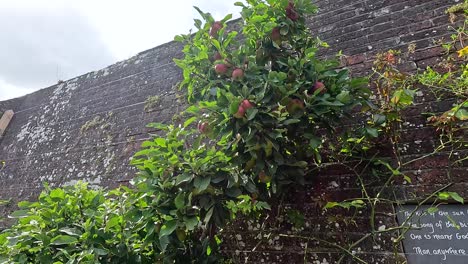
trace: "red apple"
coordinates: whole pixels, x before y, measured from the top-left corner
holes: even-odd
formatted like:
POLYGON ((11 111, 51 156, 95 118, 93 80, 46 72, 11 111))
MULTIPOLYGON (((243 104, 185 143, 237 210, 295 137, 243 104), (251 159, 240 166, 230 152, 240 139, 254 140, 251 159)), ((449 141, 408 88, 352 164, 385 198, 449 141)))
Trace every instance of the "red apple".
POLYGON ((241 106, 243 105, 239 105, 238 110, 234 115, 235 118, 243 118, 245 115, 246 111, 244 107, 241 106))
POLYGON ((223 75, 227 73, 228 67, 227 65, 223 64, 216 64, 215 67, 215 72, 219 75, 223 75))
POLYGON ((217 22, 214 22, 211 28, 209 33, 211 37, 217 37, 218 35, 219 30, 221 30, 223 26, 223 24, 219 21, 215 21, 217 22))
POLYGON ((320 94, 324 94, 327 90, 325 85, 323 85, 325 84, 319 81, 317 81, 312 87, 312 93, 316 93, 314 92, 319 91, 320 94))
POLYGON ((200 122, 197 127, 200 133, 205 134, 209 132, 210 128, 209 129, 209 124, 206 122, 200 122))
POLYGON ((244 75, 244 71, 242 69, 238 68, 236 68, 232 73, 232 78, 235 80, 239 80, 243 79, 244 75))
POLYGON ((254 106, 249 100, 245 99, 241 102, 240 106, 241 105, 245 110, 251 109, 250 108, 254 107, 254 106))
POLYGON ((291 99, 286 108, 287 108, 287 111, 292 114, 298 112, 299 110, 303 110, 305 107, 304 102, 300 99, 296 98, 292 98, 294 99, 291 99))
POLYGON ((288 6, 286 8, 286 16, 293 21, 297 21, 299 17, 299 16, 295 9, 294 4, 295 3, 289 2, 288 6))
POLYGON ((272 41, 276 42, 281 41, 281 37, 280 30, 278 27, 277 27, 273 28, 273 29, 271 33, 271 37, 272 41))

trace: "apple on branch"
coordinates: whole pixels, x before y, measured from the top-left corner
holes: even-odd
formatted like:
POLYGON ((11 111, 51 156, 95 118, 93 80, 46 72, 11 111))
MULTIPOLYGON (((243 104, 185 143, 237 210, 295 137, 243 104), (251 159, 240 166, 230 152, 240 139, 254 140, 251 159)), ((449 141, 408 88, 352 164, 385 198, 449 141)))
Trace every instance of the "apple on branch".
POLYGON ((224 75, 226 74, 228 70, 228 66, 226 64, 222 64, 222 63, 220 64, 216 64, 214 68, 216 73, 219 75, 224 75))
POLYGON ((211 129, 210 128, 208 122, 199 122, 198 126, 197 127, 200 133, 205 134, 209 133, 211 129))
POLYGON ((244 99, 239 105, 238 110, 234 115, 235 118, 241 118, 245 117, 246 111, 249 109, 254 107, 254 104, 247 99, 244 99))
POLYGON ((214 22, 210 30, 209 34, 210 36, 215 38, 218 37, 218 33, 220 29, 221 30, 223 26, 222 22, 218 21, 217 21, 215 22, 214 22))
POLYGON ((317 81, 311 88, 311 94, 315 94, 316 92, 321 94, 325 94, 327 90, 325 84, 323 82, 317 81))
POLYGON ((292 98, 294 99, 290 99, 290 100, 287 106, 286 105, 287 111, 291 114, 293 114, 298 112, 304 110, 305 106, 304 101, 300 99, 296 98, 292 98))
POLYGON ((232 79, 235 80, 239 81, 243 79, 244 75, 244 71, 242 69, 238 68, 236 68, 232 73, 232 79))

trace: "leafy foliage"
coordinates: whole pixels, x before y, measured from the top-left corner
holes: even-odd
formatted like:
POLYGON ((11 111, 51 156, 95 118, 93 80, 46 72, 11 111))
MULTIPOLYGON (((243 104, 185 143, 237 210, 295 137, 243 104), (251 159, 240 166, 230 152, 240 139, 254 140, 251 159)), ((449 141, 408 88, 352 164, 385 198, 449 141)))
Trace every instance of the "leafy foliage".
POLYGON ((181 125, 149 124, 166 134, 143 143, 143 149, 136 153, 132 162, 140 171, 133 182, 135 189, 120 189, 108 193, 90 190, 83 185, 62 189, 46 189, 37 203, 21 203, 22 209, 14 214, 20 221, 1 235, 1 254, 6 260, 20 263, 35 262, 90 262, 114 263, 119 262, 146 263, 161 261, 168 263, 210 263, 219 259, 216 254, 220 240, 216 235, 219 230, 239 213, 257 215, 270 206, 264 201, 295 184, 303 184, 307 169, 321 163, 320 154, 327 137, 341 140, 338 129, 357 107, 369 107, 368 97, 370 93, 365 80, 350 80, 347 69, 335 70, 339 65, 336 61, 316 59, 315 55, 319 48, 326 45, 312 36, 305 24, 305 16, 316 12, 316 8, 307 1, 274 1, 250 0, 246 4, 237 3, 242 9, 242 33, 231 29, 226 23, 232 16, 217 21, 197 8, 204 21, 194 20, 198 31, 193 35, 177 36, 176 40, 186 43, 184 50, 185 58, 174 61, 183 69, 182 87, 187 93, 187 99, 191 105, 186 111, 187 120, 181 125), (197 129, 193 128, 198 121, 197 129))
MULTIPOLYGON (((225 225, 240 215, 261 218, 263 210, 270 210, 269 199, 279 197, 289 189, 304 183, 313 170, 328 161, 343 161, 347 158, 353 158, 373 169, 378 167, 389 176, 384 187, 389 187, 398 176, 411 183, 410 178, 402 173, 404 165, 398 151, 398 130, 402 122, 402 112, 414 103, 416 81, 430 87, 443 86, 459 97, 465 94, 467 65, 457 72, 440 73, 432 69, 411 78, 397 69, 398 52, 393 50, 377 55, 372 83, 377 93, 372 97, 367 79, 350 79, 347 69, 339 69, 338 61, 318 59, 315 53, 327 45, 311 35, 305 24, 305 17, 317 11, 307 0, 246 0, 247 4, 235 3, 242 8, 242 23, 228 24, 229 15, 219 22, 197 8, 203 20, 196 19, 197 34, 177 36, 176 40, 185 43, 183 58, 174 60, 184 73, 180 88, 185 92, 190 105, 182 116, 187 117, 179 124, 148 124, 164 136, 153 135, 134 156, 131 163, 140 170, 132 182, 134 189, 123 187, 111 191, 93 190, 81 183, 75 186, 53 189, 46 186, 38 201, 19 203, 20 210, 11 215, 19 221, 0 234, 0 263, 220 263, 220 233, 225 225), (365 158, 366 152, 381 135, 388 136, 393 147, 397 166, 380 157, 365 158), (371 113, 369 119, 362 118, 361 112, 371 113), (353 127, 346 126, 347 122, 357 125, 353 127), (240 26, 242 31, 231 30, 240 26)), ((384 188, 374 198, 369 196, 360 172, 354 169, 364 197, 338 202, 327 202, 324 209, 339 207, 350 210, 371 209, 371 232, 347 249, 329 242, 348 253, 367 237, 396 229, 378 230, 375 225, 375 209, 379 203, 399 203, 380 198, 384 188)), ((465 96, 450 112, 443 113, 452 121, 465 121, 467 104, 465 96)), ((298 229, 304 225, 305 218, 297 209, 287 212, 289 222, 298 229)), ((463 198, 453 192, 440 192, 436 198, 443 200, 451 199, 462 202, 463 198)), ((434 124, 447 121, 441 115, 430 121, 434 124)), ((363 263, 359 257, 351 256, 354 260, 363 263)))
POLYGON ((215 37, 209 35, 214 21, 209 14, 201 13, 208 21, 194 36, 181 36, 177 38, 188 43, 184 50, 185 58, 175 61, 184 71, 184 80, 181 84, 181 88, 186 89, 192 106, 186 112, 210 127, 207 137, 232 158, 231 162, 236 166, 243 169, 242 173, 253 183, 263 182, 266 186, 258 185, 259 189, 247 188, 249 193, 264 192, 260 189, 267 189, 273 193, 279 192, 292 183, 303 183, 306 168, 321 163, 320 151, 327 134, 338 139, 343 132, 337 132, 337 127, 342 127, 343 119, 352 118, 351 113, 358 107, 369 107, 368 99, 370 92, 367 86, 367 80, 357 79, 351 80, 346 69, 336 70, 339 64, 335 61, 319 60, 315 55, 322 43, 318 40, 313 38, 304 23, 304 16, 317 10, 307 1, 298 1, 292 8, 288 1, 248 1, 251 6, 238 5, 243 7, 242 16, 244 20, 242 39, 235 39, 238 34, 235 30, 225 34, 226 27, 223 27, 215 37), (283 11, 293 9, 299 16, 293 20, 283 11), (242 79, 232 77, 235 71, 242 72, 242 79), (222 71, 216 70, 222 67, 222 71))
POLYGON ((10 216, 18 219, 18 223, 0 234, 0 263, 154 263, 152 254, 154 243, 149 241, 145 234, 150 235, 146 226, 147 222, 137 221, 141 217, 137 208, 138 201, 134 200, 131 191, 124 188, 107 193, 100 190, 92 190, 82 183, 70 187, 51 189, 46 185, 37 202, 19 202, 20 209, 10 216))

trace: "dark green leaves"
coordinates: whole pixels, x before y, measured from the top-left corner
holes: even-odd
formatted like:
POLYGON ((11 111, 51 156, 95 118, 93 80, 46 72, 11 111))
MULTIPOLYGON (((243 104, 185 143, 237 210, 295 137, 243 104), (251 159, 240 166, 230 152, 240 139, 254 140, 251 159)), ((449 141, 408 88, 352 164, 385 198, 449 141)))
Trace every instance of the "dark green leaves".
POLYGON ((60 235, 53 238, 50 243, 52 245, 71 245, 79 241, 78 240, 76 237, 65 235, 60 235))
POLYGON ((194 187, 198 189, 199 191, 203 191, 207 188, 210 183, 211 179, 211 177, 203 177, 199 176, 195 178, 194 183, 194 187))
POLYGON ((66 234, 71 236, 75 236, 78 237, 82 235, 82 231, 78 230, 80 229, 75 228, 63 227, 65 228, 61 228, 59 231, 66 234))
POLYGON ((169 220, 171 221, 167 221, 161 228, 160 233, 159 231, 159 235, 160 239, 162 237, 171 235, 173 233, 177 226, 177 221, 175 220, 169 220))
POLYGON ((175 203, 175 205, 177 209, 181 209, 181 208, 185 207, 185 194, 181 192, 182 193, 179 193, 176 197, 174 201, 175 203))

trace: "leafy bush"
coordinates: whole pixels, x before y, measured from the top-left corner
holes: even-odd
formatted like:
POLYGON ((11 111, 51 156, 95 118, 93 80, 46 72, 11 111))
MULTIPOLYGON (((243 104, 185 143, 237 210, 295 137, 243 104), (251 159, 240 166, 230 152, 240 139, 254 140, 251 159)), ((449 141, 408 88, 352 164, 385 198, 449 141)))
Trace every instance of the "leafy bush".
POLYGON ((148 230, 150 217, 141 221, 143 219, 137 207, 142 205, 140 201, 133 199, 133 192, 124 188, 109 192, 89 189, 86 184, 80 183, 74 186, 52 189, 46 185, 37 202, 19 202, 20 210, 13 213, 11 217, 17 218, 18 222, 9 229, 0 234, 0 263, 142 263, 153 263, 153 241, 148 230))

